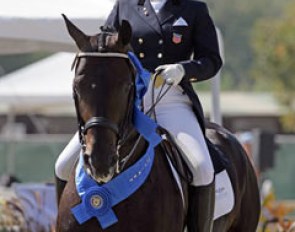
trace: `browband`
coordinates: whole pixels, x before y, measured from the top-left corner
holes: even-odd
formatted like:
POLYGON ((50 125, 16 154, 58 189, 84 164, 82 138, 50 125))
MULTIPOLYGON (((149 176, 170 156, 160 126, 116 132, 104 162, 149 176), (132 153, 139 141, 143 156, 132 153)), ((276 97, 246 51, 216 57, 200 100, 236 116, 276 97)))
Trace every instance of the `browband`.
POLYGON ((79 52, 81 53, 77 53, 76 57, 80 58, 83 57, 113 57, 124 58, 129 59, 129 56, 127 54, 119 53, 115 53, 107 52, 109 53, 93 52, 79 52))
POLYGON ((77 53, 71 67, 71 70, 73 70, 77 62, 77 58, 88 57, 115 57, 120 58, 129 59, 129 56, 126 54, 121 53, 117 53, 113 52, 114 53, 108 52, 109 53, 95 52, 81 52, 77 53))

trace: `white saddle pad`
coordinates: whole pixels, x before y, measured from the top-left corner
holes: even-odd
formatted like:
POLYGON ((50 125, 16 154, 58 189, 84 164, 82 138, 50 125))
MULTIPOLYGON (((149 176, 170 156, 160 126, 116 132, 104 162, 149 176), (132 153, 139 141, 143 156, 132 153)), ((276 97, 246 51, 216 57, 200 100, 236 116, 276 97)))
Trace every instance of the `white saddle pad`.
MULTIPOLYGON (((235 201, 234 196, 232 185, 227 172, 228 171, 224 170, 216 175, 215 178, 215 201, 214 220, 215 220, 224 215, 228 213, 233 209, 235 201)), ((184 206, 185 207, 182 187, 180 183, 180 179, 175 169, 171 163, 168 157, 167 158, 168 160, 174 177, 178 187, 179 188, 181 193, 184 206)))
MULTIPOLYGON (((233 208, 235 203, 234 194, 231 182, 229 178, 228 174, 226 170, 225 170, 215 175, 215 201, 214 220, 215 220, 224 215, 230 212, 233 208)), ((182 151, 183 157, 188 167, 191 171, 193 174, 193 176, 196 176, 196 172, 195 168, 197 167, 197 162, 192 153, 188 151, 189 150, 176 139, 175 140, 179 147, 182 151)), ((180 183, 180 179, 176 171, 170 161, 168 156, 167 156, 173 175, 178 186, 182 194, 183 203, 184 201, 183 191, 180 183)), ((166 139, 166 137, 164 134, 163 138, 166 139)))
POLYGON ((215 178, 215 201, 214 220, 215 220, 224 215, 228 213, 233 209, 235 201, 234 196, 232 185, 227 172, 228 171, 224 170, 216 175, 215 178))

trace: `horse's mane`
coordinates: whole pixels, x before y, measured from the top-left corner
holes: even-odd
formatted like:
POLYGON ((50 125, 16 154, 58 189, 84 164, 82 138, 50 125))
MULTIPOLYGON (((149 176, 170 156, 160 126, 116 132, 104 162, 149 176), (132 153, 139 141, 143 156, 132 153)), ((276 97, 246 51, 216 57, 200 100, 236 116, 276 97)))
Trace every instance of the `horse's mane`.
POLYGON ((108 26, 101 26, 100 28, 101 32, 95 37, 97 45, 98 52, 108 52, 110 48, 115 46, 118 36, 117 38, 117 34, 118 34, 115 28, 111 26, 107 25, 108 26))

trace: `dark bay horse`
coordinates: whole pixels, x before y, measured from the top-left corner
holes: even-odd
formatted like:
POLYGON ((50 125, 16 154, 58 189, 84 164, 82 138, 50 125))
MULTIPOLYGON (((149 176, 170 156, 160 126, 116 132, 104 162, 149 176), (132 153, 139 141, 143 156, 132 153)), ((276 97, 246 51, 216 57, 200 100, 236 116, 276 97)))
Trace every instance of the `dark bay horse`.
MULTIPOLYGON (((128 22, 123 21, 118 32, 106 31, 94 36, 87 36, 74 25, 64 16, 69 33, 76 43, 80 51, 75 61, 75 76, 73 85, 77 115, 80 126, 80 138, 83 145, 82 153, 83 167, 86 173, 99 184, 103 183, 107 184, 139 160, 147 149, 148 143, 143 139, 138 139, 139 135, 134 129, 133 118, 135 91, 135 71, 126 54, 130 50, 131 28, 128 22), (130 157, 127 161, 123 163, 125 157, 130 157), (121 163, 126 164, 123 168, 121 163)), ((81 203, 75 184, 75 169, 73 171, 60 200, 57 222, 57 231, 82 232, 102 231, 111 232, 182 232, 187 224, 188 200, 188 183, 182 180, 182 191, 178 188, 167 159, 161 146, 156 146, 153 165, 149 174, 143 185, 129 197, 112 208, 119 221, 104 230, 96 218, 91 218, 80 225, 73 215, 71 209, 81 203)), ((241 146, 234 137, 226 130, 210 123, 207 130, 207 134, 211 141, 228 155, 231 165, 228 169, 235 193, 235 207, 231 212, 215 221, 214 226, 214 231, 219 232, 233 231, 240 232, 254 232, 258 222, 260 204, 256 177, 252 166, 241 146)), ((101 200, 95 199, 94 204, 99 204, 101 200)))

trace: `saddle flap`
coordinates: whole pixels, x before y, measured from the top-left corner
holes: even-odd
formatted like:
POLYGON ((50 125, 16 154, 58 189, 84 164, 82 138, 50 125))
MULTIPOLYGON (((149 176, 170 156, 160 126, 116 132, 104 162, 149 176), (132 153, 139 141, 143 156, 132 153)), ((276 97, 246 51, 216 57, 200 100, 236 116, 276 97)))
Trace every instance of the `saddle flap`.
POLYGON ((161 143, 161 146, 167 155, 171 163, 177 172, 181 179, 188 183, 192 181, 193 176, 186 162, 183 157, 185 156, 182 151, 177 144, 173 137, 166 129, 162 128, 158 128, 158 130, 161 135, 163 139, 161 143))

